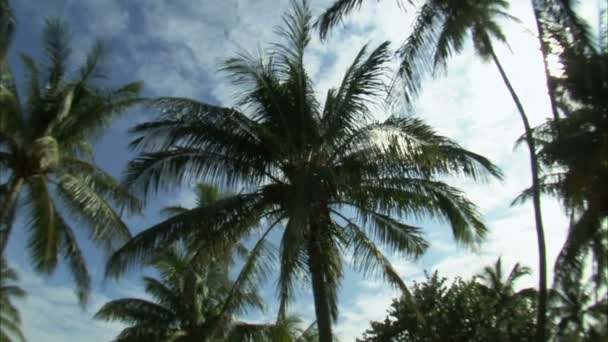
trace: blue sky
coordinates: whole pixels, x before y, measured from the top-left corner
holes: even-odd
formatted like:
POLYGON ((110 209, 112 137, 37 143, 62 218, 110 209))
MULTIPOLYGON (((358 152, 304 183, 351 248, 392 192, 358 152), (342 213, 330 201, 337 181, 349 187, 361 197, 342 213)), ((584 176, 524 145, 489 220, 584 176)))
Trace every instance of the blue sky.
MULTIPOLYGON (((73 60, 79 62, 96 37, 102 38, 112 49, 106 64, 110 83, 119 84, 136 80, 144 81, 146 96, 177 95, 230 106, 233 90, 217 69, 220 62, 241 49, 256 50, 276 40, 273 30, 290 3, 286 0, 169 1, 121 0, 12 0, 18 22, 16 36, 9 57, 18 82, 22 73, 19 56, 21 52, 40 57, 39 36, 45 17, 55 16, 67 21, 73 32, 73 60)), ((413 113, 468 148, 487 156, 504 169, 505 181, 479 185, 455 181, 481 209, 492 233, 478 251, 466 251, 453 244, 448 227, 432 222, 422 222, 432 243, 429 253, 416 262, 396 255, 391 257, 400 273, 408 282, 423 277, 423 270, 438 270, 445 276, 470 276, 500 255, 509 266, 518 261, 537 269, 536 245, 531 206, 510 207, 509 202, 530 183, 525 149, 513 149, 513 143, 522 131, 515 109, 494 66, 480 63, 468 45, 464 53, 453 58, 446 72, 427 82, 413 113)), ((18 222, 8 252, 12 264, 18 268, 29 297, 20 303, 26 336, 32 341, 108 341, 120 330, 120 325, 93 321, 89 318, 106 300, 124 296, 143 296, 139 281, 142 272, 132 272, 119 281, 102 282, 104 256, 88 243, 84 243, 94 280, 94 294, 87 310, 80 309, 72 292, 70 280, 61 266, 53 276, 43 277, 33 273, 24 250, 27 243, 22 222, 18 222)), ((347 66, 365 43, 373 45, 388 39, 399 44, 408 34, 414 12, 401 10, 394 1, 369 1, 324 43, 313 40, 305 61, 315 80, 319 94, 338 84, 347 66)), ((505 29, 512 50, 499 45, 498 52, 535 125, 549 116, 538 51, 528 0, 512 0, 512 13, 523 20, 522 24, 505 23, 505 29)), ((382 319, 395 293, 379 281, 363 278, 349 270, 343 282, 340 300, 340 317, 336 330, 344 341, 351 341, 368 327, 369 319, 382 319)), ((126 130, 135 123, 152 118, 155 114, 133 109, 95 142, 96 161, 103 168, 118 177, 133 154, 125 148, 129 140, 126 130)), ((169 204, 193 204, 193 196, 188 186, 169 193, 162 193, 149 199, 144 216, 126 218, 135 233, 158 221, 158 209, 169 204)), ((565 220, 556 202, 547 198, 543 203, 549 260, 553 261, 565 235, 565 220)), ((292 309, 306 320, 312 319, 313 309, 308 290, 304 287, 292 309)), ((245 318, 251 320, 266 320, 274 317, 274 278, 263 289, 270 308, 266 313, 252 313, 245 318)), ((589 0, 579 9, 586 17, 595 20, 596 2, 589 0)), ((326 0, 311 1, 316 15, 332 1, 326 0)), ((535 275, 522 282, 520 286, 533 286, 535 275)), ((378 119, 387 115, 378 108, 378 119)))

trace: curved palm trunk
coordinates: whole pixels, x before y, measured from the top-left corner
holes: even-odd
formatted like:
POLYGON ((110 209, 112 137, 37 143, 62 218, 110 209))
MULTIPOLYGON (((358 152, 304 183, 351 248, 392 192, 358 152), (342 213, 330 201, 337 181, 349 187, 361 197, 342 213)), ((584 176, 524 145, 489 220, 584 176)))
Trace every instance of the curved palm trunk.
POLYGON ((546 342, 546 318, 547 296, 546 250, 543 223, 542 220, 538 163, 534 141, 531 139, 532 135, 532 130, 526 114, 519 98, 512 86, 488 38, 487 42, 493 60, 514 101, 523 123, 525 130, 526 139, 529 152, 530 163, 532 178, 532 192, 539 258, 539 298, 537 312, 537 324, 536 341, 541 342, 546 342))
POLYGON ((9 186, 6 196, 0 205, 0 256, 3 256, 9 239, 12 228, 12 222, 9 222, 10 213, 14 206, 18 195, 22 186, 24 182, 23 178, 19 177, 12 180, 9 186))
POLYGON ((544 35, 544 29, 542 25, 541 20, 542 15, 539 7, 538 0, 531 0, 534 16, 535 22, 536 24, 542 57, 548 92, 552 113, 554 120, 559 120, 559 113, 557 108, 555 90, 555 86, 551 77, 550 72, 548 65, 547 58, 549 54, 549 51, 547 46, 543 39, 544 35))
POLYGON ((319 337, 319 342, 331 342, 332 338, 331 317, 329 307, 329 302, 323 273, 320 241, 318 239, 320 232, 320 225, 312 223, 310 229, 310 235, 308 239, 308 246, 309 268, 311 275, 312 286, 319 337))

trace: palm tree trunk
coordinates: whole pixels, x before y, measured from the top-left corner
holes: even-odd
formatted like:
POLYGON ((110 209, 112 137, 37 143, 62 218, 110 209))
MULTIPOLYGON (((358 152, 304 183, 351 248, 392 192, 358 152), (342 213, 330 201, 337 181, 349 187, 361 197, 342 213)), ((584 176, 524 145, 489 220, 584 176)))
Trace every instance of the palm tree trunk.
POLYGON ((310 235, 308 241, 309 270, 311 274, 312 287, 315 306, 316 319, 319 335, 319 342, 332 342, 331 317, 329 309, 329 302, 322 267, 321 247, 318 238, 320 232, 319 225, 312 223, 310 229, 310 235))
POLYGON ((20 177, 13 179, 10 183, 7 194, 4 199, 0 205, 0 256, 4 256, 4 252, 7 246, 8 241, 12 227, 12 222, 9 222, 10 213, 14 206, 18 195, 22 186, 24 182, 24 179, 20 177))
POLYGON ((546 342, 546 317, 547 297, 546 250, 543 223, 542 221, 538 162, 534 142, 532 138, 532 130, 526 114, 519 98, 512 86, 493 48, 489 39, 486 40, 493 60, 514 101, 523 122, 529 154, 532 178, 532 192, 535 222, 536 226, 537 239, 539 258, 539 298, 537 312, 537 323, 536 342, 546 342))
POLYGON ((539 7, 538 0, 531 0, 531 4, 533 9, 534 16, 538 34, 544 69, 544 73, 546 78, 546 82, 551 109, 553 116, 553 120, 559 120, 559 113, 557 108, 555 91, 555 87, 552 77, 551 79, 550 71, 548 65, 547 58, 550 52, 547 45, 543 39, 544 35, 544 29, 541 22, 542 14, 539 7))

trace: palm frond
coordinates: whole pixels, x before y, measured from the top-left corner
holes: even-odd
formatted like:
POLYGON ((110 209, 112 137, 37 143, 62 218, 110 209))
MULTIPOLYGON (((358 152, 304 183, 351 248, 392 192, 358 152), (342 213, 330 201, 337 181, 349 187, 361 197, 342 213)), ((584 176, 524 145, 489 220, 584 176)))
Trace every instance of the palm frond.
POLYGON ((357 10, 361 7, 363 0, 337 0, 316 20, 315 27, 319 29, 319 34, 321 39, 325 39, 332 28, 333 28, 342 22, 347 15, 351 12, 357 10))
POLYGON ((116 207, 120 211, 126 211, 127 214, 135 214, 140 213, 143 208, 141 201, 120 184, 110 175, 94 164, 80 159, 68 157, 63 157, 61 163, 61 168, 70 174, 75 175, 83 179, 94 192, 116 207))
POLYGON ((367 47, 363 47, 345 74, 339 89, 330 91, 326 100, 322 121, 326 141, 331 142, 345 135, 343 132, 351 132, 359 128, 360 124, 366 122, 370 117, 369 106, 385 92, 385 87, 382 78, 384 74, 386 63, 390 57, 388 47, 390 43, 384 42, 366 56, 367 47))
POLYGON ((406 103, 411 104, 421 90, 421 82, 428 74, 432 69, 432 55, 435 50, 434 44, 441 29, 443 17, 432 1, 426 1, 420 9, 413 25, 412 32, 399 49, 397 54, 402 62, 398 70, 398 76, 403 82, 402 94, 406 103))
POLYGON ((128 324, 143 324, 156 325, 157 329, 164 329, 171 326, 175 318, 175 313, 167 308, 152 302, 140 299, 129 298, 115 300, 107 303, 95 314, 94 318, 99 320, 112 321, 117 321, 128 324))
POLYGON ((339 214, 342 219, 346 221, 346 225, 342 226, 342 230, 344 230, 347 240, 346 244, 352 252, 352 259, 355 268, 366 276, 383 277, 388 283, 404 292, 408 291, 404 282, 385 255, 377 248, 373 241, 368 238, 363 229, 356 224, 351 220, 339 214))
POLYGON ((28 184, 30 191, 28 198, 29 204, 29 220, 28 224, 30 233, 30 237, 28 247, 31 257, 37 271, 49 273, 55 269, 59 252, 60 242, 60 234, 58 224, 56 209, 53 203, 46 179, 41 177, 30 180, 28 184))
POLYGON ((47 60, 48 65, 46 66, 48 77, 49 86, 55 91, 66 74, 66 63, 71 52, 71 50, 69 46, 70 34, 65 23, 56 18, 48 18, 45 22, 42 38, 43 49, 47 60))
POLYGON ((287 222, 281 240, 279 255, 280 269, 277 284, 277 291, 279 298, 278 321, 287 316, 288 306, 295 296, 294 289, 299 282, 307 279, 308 271, 308 255, 304 238, 301 227, 294 218, 290 218, 287 222))
POLYGON ((241 194, 222 199, 203 207, 195 208, 176 216, 172 217, 149 228, 135 236, 111 256, 106 269, 106 276, 117 276, 133 266, 142 264, 150 260, 158 250, 170 245, 177 240, 189 241, 193 239, 205 242, 204 248, 222 248, 226 243, 237 241, 249 231, 250 227, 259 221, 265 205, 258 194, 241 194), (201 228, 200 222, 206 222, 201 228))
POLYGON ((61 235, 61 242, 60 249, 64 258, 67 262, 68 268, 75 283, 76 287, 76 292, 80 305, 83 306, 87 304, 91 289, 91 280, 83 253, 79 246, 72 228, 68 226, 59 213, 57 213, 57 225, 61 235))
POLYGON ((274 251, 272 247, 266 240, 269 233, 279 224, 280 219, 272 223, 260 237, 250 252, 235 281, 233 282, 232 287, 222 306, 220 317, 226 314, 235 314, 242 313, 253 304, 261 304, 260 300, 252 302, 242 300, 248 298, 247 293, 255 293, 259 285, 265 281, 269 274, 272 268, 274 251))
POLYGON ((25 342, 26 340, 18 324, 5 317, 0 314, 0 333, 3 335, 7 335, 6 341, 3 336, 3 341, 9 342, 14 341, 8 337, 9 335, 15 337, 19 341, 25 342))
POLYGON ((103 78, 104 76, 99 69, 100 63, 104 56, 106 52, 106 50, 104 45, 100 40, 96 40, 87 55, 84 63, 79 69, 79 77, 78 84, 86 85, 90 79, 103 78))
POLYGON ((57 191, 62 201, 71 211, 74 216, 80 219, 83 224, 88 228, 90 237, 94 242, 101 243, 106 251, 111 252, 117 247, 117 244, 122 243, 131 237, 130 231, 120 216, 102 195, 103 189, 93 187, 101 183, 91 181, 92 178, 81 175, 64 173, 57 180, 57 191))

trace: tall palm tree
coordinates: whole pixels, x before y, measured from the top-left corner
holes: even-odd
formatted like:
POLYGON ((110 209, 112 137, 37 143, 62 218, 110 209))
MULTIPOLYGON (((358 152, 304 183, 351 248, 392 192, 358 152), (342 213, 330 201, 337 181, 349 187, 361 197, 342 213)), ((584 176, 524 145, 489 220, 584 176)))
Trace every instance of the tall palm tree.
POLYGON ((145 288, 152 300, 124 298, 107 302, 97 313, 94 318, 109 321, 120 321, 129 325, 117 337, 115 341, 181 341, 185 342, 218 341, 295 341, 298 320, 290 318, 279 324, 255 324, 236 320, 236 315, 243 313, 252 308, 262 309, 262 301, 255 292, 243 291, 235 287, 229 277, 229 268, 232 263, 232 258, 229 254, 209 256, 190 251, 180 252, 174 249, 162 253, 153 264, 160 274, 160 279, 144 277, 145 288))
MULTIPOLYGON (((470 35, 476 52, 484 61, 492 60, 495 65, 513 100, 523 124, 529 153, 532 181, 532 195, 538 246, 539 260, 538 342, 545 341, 546 303, 547 294, 546 265, 546 252, 539 185, 539 168, 534 141, 531 137, 532 129, 523 106, 494 50, 493 41, 506 43, 506 38, 498 21, 500 19, 517 20, 507 12, 509 5, 508 0, 426 0, 419 11, 411 34, 400 49, 399 54, 401 61, 399 73, 404 82, 404 95, 408 102, 419 92, 421 80, 428 71, 444 66, 451 55, 460 52, 470 35)), ((330 29, 338 23, 344 15, 361 4, 362 0, 338 0, 319 19, 320 34, 323 38, 330 29)))
POLYGON ((304 67, 304 54, 311 37, 312 22, 308 5, 304 2, 295 4, 281 31, 286 43, 275 45, 268 58, 241 55, 226 62, 224 69, 240 87, 238 108, 226 108, 183 98, 160 98, 153 103, 164 112, 158 120, 136 126, 133 131, 137 136, 134 143, 143 153, 128 166, 126 183, 145 192, 195 179, 209 179, 245 189, 212 205, 191 210, 147 229, 121 248, 110 260, 109 273, 117 273, 136 263, 156 247, 183 236, 212 245, 224 241, 236 241, 252 231, 251 224, 263 221, 263 230, 236 282, 247 283, 273 260, 275 253, 264 244, 273 230, 283 230, 278 255, 280 267, 277 292, 280 298, 279 316, 284 315, 299 280, 311 281, 320 341, 332 341, 331 323, 338 315, 337 294, 343 267, 343 253, 351 253, 354 266, 365 274, 383 276, 388 282, 405 291, 404 283, 378 245, 405 255, 418 256, 428 248, 421 229, 400 221, 406 218, 436 218, 448 223, 456 239, 464 245, 476 244, 487 232, 476 208, 461 191, 438 179, 448 175, 482 181, 487 175, 500 177, 498 169, 485 158, 462 148, 418 119, 394 116, 380 122, 373 118, 373 101, 384 96, 383 69, 390 56, 387 42, 369 52, 365 46, 348 69, 339 87, 329 90, 323 107, 314 97, 312 81, 304 67), (189 222, 207 222, 205 229, 190 228, 189 222))
POLYGON ((75 280, 80 301, 85 302, 90 286, 90 281, 83 254, 78 245, 73 229, 63 212, 76 219, 92 240, 110 251, 131 236, 118 211, 137 212, 142 208, 139 200, 130 194, 112 177, 94 164, 90 139, 101 132, 117 115, 138 102, 139 83, 131 83, 114 90, 95 86, 96 79, 103 76, 99 67, 104 50, 100 42, 95 45, 73 79, 67 79, 69 50, 68 30, 58 20, 47 20, 42 37, 46 60, 44 64, 38 65, 28 56, 23 57, 27 80, 24 102, 20 104, 16 92, 3 93, 0 105, 0 163, 7 172, 9 180, 0 202, 0 255, 4 254, 13 225, 10 219, 11 214, 16 208, 20 194, 27 207, 27 226, 30 236, 27 246, 37 271, 49 273, 54 270, 60 255, 66 260, 75 280))
MULTIPOLYGON (((564 50, 560 56, 563 64, 563 76, 554 79, 560 107, 565 115, 559 120, 550 120, 535 129, 534 135, 539 151, 540 162, 545 166, 543 177, 542 190, 561 199, 568 214, 572 217, 571 224, 566 241, 558 257, 555 268, 557 281, 569 280, 573 277, 580 281, 583 276, 587 256, 591 255, 595 270, 595 282, 599 288, 608 280, 608 227, 606 223, 608 216, 608 192, 606 182, 608 175, 607 157, 608 145, 608 121, 605 114, 608 109, 608 102, 605 97, 607 90, 608 73, 606 67, 608 63, 608 23, 603 24, 603 37, 598 37, 597 42, 593 48, 583 49, 578 41, 571 40, 566 34, 575 30, 553 31, 553 37, 564 50)), ((529 190, 523 193, 520 199, 529 198, 529 190)))
POLYGON ((18 276, 14 269, 10 268, 4 258, 0 258, 0 338, 2 341, 9 342, 16 340, 21 341, 25 341, 25 338, 20 328, 21 321, 21 317, 18 310, 12 301, 12 298, 22 298, 26 295, 25 291, 15 284, 18 280, 18 276))

